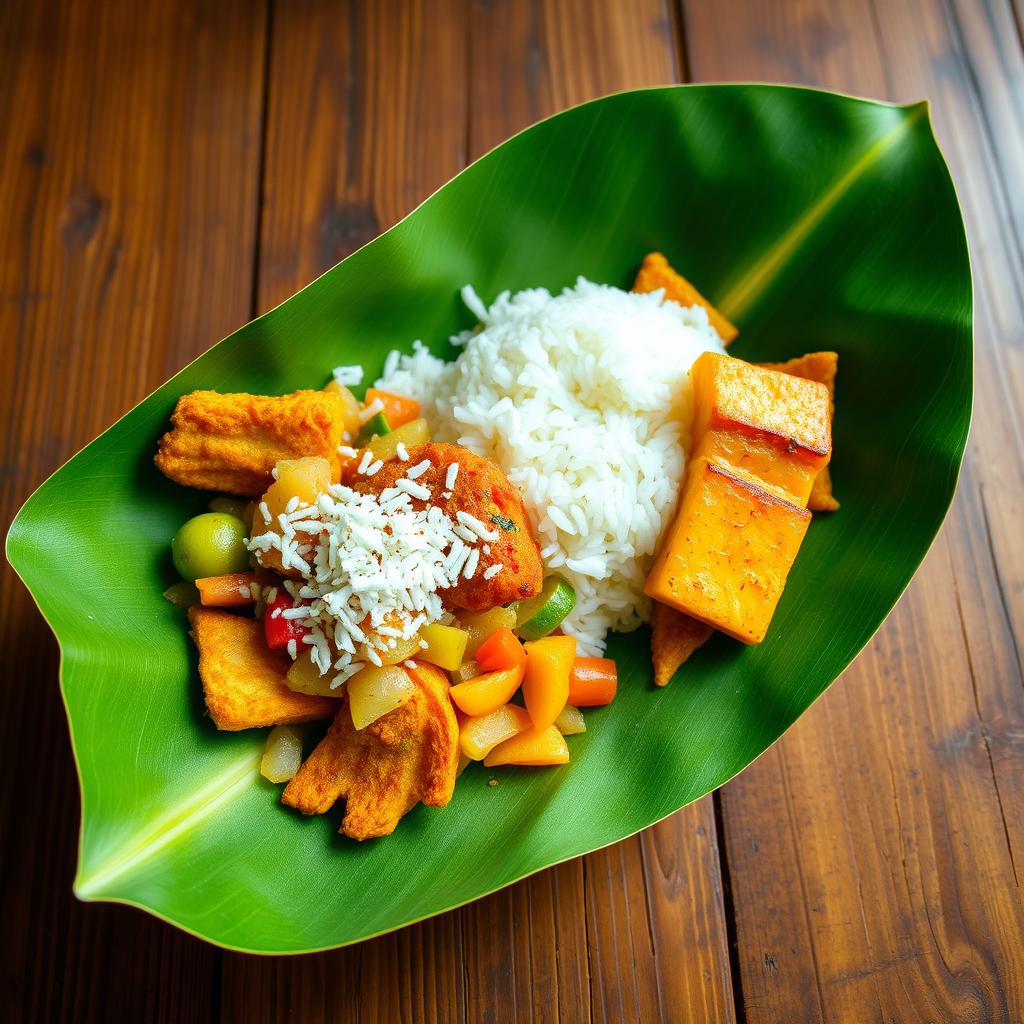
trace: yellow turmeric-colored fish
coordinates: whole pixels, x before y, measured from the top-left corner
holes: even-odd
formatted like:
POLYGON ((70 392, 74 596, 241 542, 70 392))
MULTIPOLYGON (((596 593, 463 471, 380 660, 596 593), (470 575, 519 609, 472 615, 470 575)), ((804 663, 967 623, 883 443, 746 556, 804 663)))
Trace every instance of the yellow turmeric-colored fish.
MULTIPOLYGON (((480 611, 537 595, 542 587, 543 568, 537 543, 533 536, 520 492, 508 479, 497 464, 458 445, 431 443, 409 448, 409 463, 396 460, 386 463, 372 478, 354 474, 348 482, 358 492, 377 495, 394 485, 412 465, 425 461, 430 465, 416 480, 431 491, 430 503, 439 506, 454 521, 460 511, 471 515, 497 536, 488 542, 489 553, 482 554, 472 579, 460 579, 458 586, 442 593, 445 606, 454 610, 480 611), (459 465, 452 488, 447 487, 449 469, 454 463, 459 465), (486 579, 486 569, 499 564, 503 567, 493 578, 486 579)), ((427 503, 412 499, 416 508, 427 503)))
POLYGON ((182 485, 251 497, 261 495, 272 482, 272 471, 277 461, 315 455, 327 458, 336 472, 339 462, 338 450, 344 430, 344 403, 336 393, 321 391, 298 391, 281 397, 196 391, 179 399, 172 420, 173 429, 162 437, 154 462, 165 475, 182 485))
POLYGON ((219 730, 233 731, 282 724, 292 724, 330 717, 339 707, 339 699, 297 693, 288 688, 284 679, 291 661, 281 652, 271 651, 264 642, 262 622, 229 612, 197 605, 189 609, 188 615, 192 635, 199 651, 199 670, 209 714, 219 730))
POLYGON ((430 806, 444 806, 452 798, 458 765, 458 727, 448 694, 448 680, 443 671, 422 663, 417 668, 408 670, 417 690, 406 703, 360 731, 354 729, 347 696, 327 734, 285 788, 281 801, 307 815, 327 812, 339 798, 346 799, 346 812, 340 831, 356 841, 392 834, 402 816, 420 802, 430 806))

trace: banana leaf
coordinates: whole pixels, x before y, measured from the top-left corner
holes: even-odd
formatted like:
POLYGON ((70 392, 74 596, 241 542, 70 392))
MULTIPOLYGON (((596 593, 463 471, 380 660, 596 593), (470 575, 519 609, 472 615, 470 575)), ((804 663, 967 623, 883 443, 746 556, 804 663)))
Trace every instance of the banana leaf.
POLYGON ((350 943, 452 908, 551 865, 624 838, 723 784, 769 747, 831 683, 877 630, 929 548, 953 496, 969 424, 972 388, 972 296, 967 247, 953 184, 933 136, 926 105, 892 106, 797 87, 726 85, 658 88, 615 95, 571 109, 525 130, 469 167, 394 227, 278 307, 225 339, 162 386, 46 481, 21 510, 8 535, 8 557, 31 591, 63 648, 61 682, 82 789, 82 825, 75 891, 82 899, 117 901, 143 908, 211 942, 248 951, 301 952, 350 943), (388 839, 358 845, 336 835, 341 811, 306 820, 278 805, 279 789, 257 776, 263 733, 217 734, 204 712, 194 657, 181 613, 160 595, 174 579, 167 542, 184 519, 203 510, 208 497, 170 484, 151 465, 155 445, 180 394, 199 388, 270 393, 322 386, 332 366, 359 361, 372 380, 389 349, 420 340, 450 357, 449 335, 473 324, 457 294, 467 281, 488 301, 503 289, 566 286, 578 276, 627 287, 644 253, 658 248, 742 329, 731 353, 751 360, 778 360, 825 347, 841 353, 832 478, 843 509, 811 526, 765 643, 750 648, 716 635, 665 690, 652 687, 647 629, 612 638, 609 650, 620 666, 619 696, 610 707, 587 712, 588 733, 571 739, 572 762, 564 769, 466 770, 447 809, 416 808, 388 839))

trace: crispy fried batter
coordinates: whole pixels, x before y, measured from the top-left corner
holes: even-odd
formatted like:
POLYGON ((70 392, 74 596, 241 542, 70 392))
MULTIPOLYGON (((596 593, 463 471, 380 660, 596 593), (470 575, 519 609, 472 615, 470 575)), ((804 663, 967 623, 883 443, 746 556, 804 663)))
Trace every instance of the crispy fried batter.
POLYGON ((646 293, 661 289, 665 289, 665 298, 674 301, 683 306, 701 305, 707 312, 709 321, 727 346, 738 336, 738 328, 720 313, 694 286, 671 267, 666 259, 661 253, 653 252, 646 256, 638 273, 633 286, 633 292, 646 293))
POLYGON ((199 651, 199 670, 210 715, 218 729, 232 731, 278 724, 291 724, 330 717, 339 707, 339 699, 295 693, 284 684, 284 677, 290 663, 288 657, 266 648, 260 622, 239 615, 196 605, 190 608, 188 614, 192 634, 199 651))
MULTIPOLYGON (((538 546, 532 534, 520 494, 496 464, 457 445, 432 443, 409 448, 409 463, 396 460, 387 463, 372 477, 355 476, 348 482, 358 492, 378 495, 401 478, 410 466, 426 459, 432 464, 416 481, 432 490, 432 501, 454 520, 459 509, 471 514, 498 534, 498 539, 489 542, 490 554, 481 553, 477 569, 472 580, 461 580, 458 586, 441 593, 448 609, 483 610, 538 594, 541 590, 543 569, 538 546), (448 468, 455 461, 460 466, 451 498, 443 498, 448 468), (503 569, 491 580, 484 579, 484 571, 499 562, 503 569)), ((424 504, 414 500, 414 507, 424 504)))
MULTIPOLYGON (((829 398, 828 415, 830 426, 834 418, 834 400, 835 380, 838 364, 838 355, 833 351, 811 353, 780 363, 761 363, 760 366, 824 384, 828 390, 829 398)), ((833 495, 829 467, 825 466, 814 479, 808 504, 808 508, 813 511, 834 511, 841 507, 833 495)))
POLYGON ((458 727, 448 694, 448 682, 443 672, 423 663, 409 672, 417 690, 404 706, 385 715, 360 732, 353 727, 347 696, 328 732, 283 791, 282 802, 308 815, 326 812, 340 798, 346 798, 346 812, 340 832, 359 841, 391 834, 403 815, 419 802, 440 807, 448 803, 453 793, 458 764, 458 727))
POLYGON ((172 418, 173 429, 162 437, 154 462, 167 477, 183 485, 252 497, 262 494, 272 481, 271 471, 278 460, 315 455, 327 458, 336 472, 338 465, 337 449, 342 440, 344 403, 336 393, 320 391, 299 391, 283 396, 265 396, 197 391, 180 398, 172 418))
POLYGON ((714 631, 710 626, 660 602, 654 602, 651 622, 652 630, 651 650, 655 681, 658 686, 666 685, 681 665, 701 646, 707 641, 714 631))

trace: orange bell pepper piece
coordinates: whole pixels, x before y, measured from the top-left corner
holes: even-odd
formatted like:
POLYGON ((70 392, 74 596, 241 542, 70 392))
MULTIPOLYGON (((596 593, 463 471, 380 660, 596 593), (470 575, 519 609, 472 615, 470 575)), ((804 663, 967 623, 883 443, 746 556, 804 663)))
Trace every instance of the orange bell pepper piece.
POLYGON ((609 704, 615 696, 617 689, 617 665, 612 659, 579 657, 575 659, 570 674, 568 703, 578 707, 600 706, 609 704))
POLYGON ((523 683, 523 694, 525 703, 535 727, 544 729, 552 725, 569 698, 569 679, 576 650, 576 638, 565 636, 549 636, 526 645, 527 662, 523 683))
POLYGON ((375 388, 369 388, 366 393, 364 402, 365 406, 371 406, 375 400, 379 400, 383 406, 383 413, 387 420, 389 426, 394 429, 418 418, 420 411, 419 401, 375 388))
POLYGON ((200 595, 200 601, 203 606, 226 607, 249 605, 255 603, 255 597, 250 585, 257 582, 257 574, 253 572, 243 572, 198 579, 194 581, 200 595))
POLYGON ((509 627, 500 627, 476 650, 475 659, 480 668, 486 672, 511 668, 525 663, 527 656, 523 646, 509 627))
POLYGON ((458 708, 470 717, 480 717, 491 713, 506 704, 518 688, 523 679, 524 667, 520 665, 509 669, 487 673, 451 687, 450 696, 458 708))
POLYGON ((552 725, 545 728, 533 727, 512 737, 495 747, 486 757, 484 761, 485 766, 514 765, 535 766, 563 764, 569 761, 569 751, 564 738, 557 728, 552 725))

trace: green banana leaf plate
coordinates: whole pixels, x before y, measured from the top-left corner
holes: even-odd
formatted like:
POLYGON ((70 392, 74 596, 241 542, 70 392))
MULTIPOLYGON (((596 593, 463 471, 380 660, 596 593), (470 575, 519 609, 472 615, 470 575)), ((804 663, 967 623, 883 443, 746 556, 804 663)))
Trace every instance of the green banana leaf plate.
POLYGON ((625 838, 721 785, 766 750, 814 702, 879 628, 928 549, 952 500, 969 426, 972 389, 972 294, 967 245, 954 188, 930 127, 926 105, 894 106, 799 88, 753 85, 667 87, 619 94, 579 106, 533 126, 474 163, 398 224, 277 308, 237 331, 172 378, 47 480, 18 514, 8 537, 8 557, 36 599, 63 648, 61 683, 83 795, 76 893, 83 899, 130 903, 216 944, 247 951, 304 952, 355 942, 465 903, 548 866, 625 838), (588 733, 571 740, 572 761, 563 769, 467 769, 447 809, 415 808, 389 838, 357 845, 336 835, 341 811, 307 820, 279 806, 279 790, 257 775, 264 733, 218 734, 206 716, 183 614, 160 596, 174 578, 167 543, 184 519, 204 509, 208 496, 177 487, 156 472, 151 458, 178 396, 197 388, 272 393, 322 386, 332 366, 360 361, 372 380, 389 350, 422 338, 435 352, 451 354, 447 337, 472 323, 457 294, 467 281, 488 301, 503 289, 566 286, 578 276, 627 287, 644 253, 658 248, 742 329, 731 353, 752 360, 776 360, 827 347, 840 353, 833 476, 842 511, 814 519, 765 643, 750 648, 716 635, 664 690, 652 686, 648 629, 610 639, 621 677, 617 701, 587 714, 588 733))

